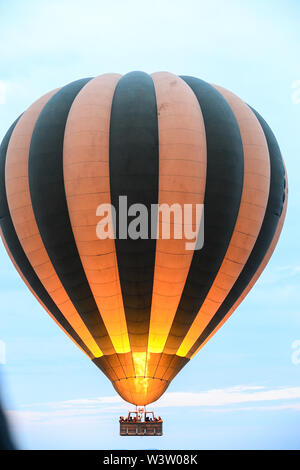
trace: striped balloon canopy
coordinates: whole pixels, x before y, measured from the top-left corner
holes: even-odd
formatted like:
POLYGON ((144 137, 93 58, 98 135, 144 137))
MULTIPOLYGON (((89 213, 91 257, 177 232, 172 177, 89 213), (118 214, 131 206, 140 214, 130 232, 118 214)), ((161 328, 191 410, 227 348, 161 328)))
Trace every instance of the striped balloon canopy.
POLYGON ((0 217, 2 238, 10 258, 26 284, 47 312, 67 334, 104 373, 124 400, 137 405, 146 405, 158 399, 176 375, 229 318, 253 286, 268 262, 277 243, 284 221, 287 203, 287 181, 283 160, 276 140, 268 125, 258 113, 230 91, 195 78, 160 72, 151 75, 141 72, 132 72, 125 75, 108 74, 76 81, 45 95, 29 107, 9 129, 1 144, 0 190, 0 217), (180 225, 170 214, 170 237, 163 237, 160 232, 164 222, 159 209, 149 218, 158 236, 127 236, 117 230, 121 213, 120 199, 129 207, 124 228, 129 228, 136 205, 143 205, 150 213, 152 207, 203 206, 201 224, 196 225, 196 239, 204 226, 204 242, 202 247, 187 248, 186 239, 175 234, 180 225), (102 219, 97 208, 103 205, 114 208, 110 213, 113 236, 98 237, 102 219))

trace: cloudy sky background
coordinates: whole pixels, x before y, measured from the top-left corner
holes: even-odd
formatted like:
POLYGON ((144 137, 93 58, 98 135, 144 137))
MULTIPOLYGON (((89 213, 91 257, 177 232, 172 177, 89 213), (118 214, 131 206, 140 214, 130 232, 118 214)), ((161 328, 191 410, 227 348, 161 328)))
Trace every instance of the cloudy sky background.
POLYGON ((0 0, 0 139, 14 119, 41 95, 48 91, 78 78, 109 72, 125 73, 132 70, 156 71, 167 70, 176 74, 194 75, 230 89, 258 110, 270 125, 278 139, 288 170, 290 191, 288 213, 282 236, 270 263, 253 290, 234 315, 196 357, 187 365, 154 408, 165 418, 165 435, 161 438, 134 438, 127 441, 118 437, 118 416, 125 413, 127 406, 118 398, 109 382, 95 367, 65 336, 39 305, 19 278, 1 244, 0 249, 0 339, 6 346, 6 364, 1 367, 2 392, 18 444, 21 448, 90 448, 94 449, 133 448, 300 448, 300 317, 299 313, 300 295, 299 218, 300 182, 299 176, 300 86, 299 35, 300 5, 297 0, 224 1, 174 0, 147 1, 57 0, 0 0))

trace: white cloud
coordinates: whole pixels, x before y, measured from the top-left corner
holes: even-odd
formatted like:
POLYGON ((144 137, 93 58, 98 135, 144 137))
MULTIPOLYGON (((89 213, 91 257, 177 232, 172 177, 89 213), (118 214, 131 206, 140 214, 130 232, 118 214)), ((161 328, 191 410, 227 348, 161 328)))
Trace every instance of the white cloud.
POLYGON ((266 406, 253 405, 249 406, 239 407, 226 407, 214 408, 210 408, 209 411, 215 413, 221 413, 244 412, 253 412, 276 411, 284 411, 288 410, 295 411, 300 411, 300 402, 292 402, 292 403, 276 405, 266 406))
MULTIPOLYGON (((220 389, 213 389, 197 393, 179 392, 173 392, 167 393, 153 405, 155 409, 160 409, 184 407, 200 407, 206 411, 217 412, 244 411, 257 410, 257 411, 290 410, 300 411, 300 402, 295 400, 300 400, 300 387, 276 388, 270 389, 260 386, 242 386, 220 389), (243 407, 233 407, 233 405, 249 404, 243 407)), ((111 415, 126 414, 130 406, 117 396, 108 396, 90 399, 78 399, 59 402, 42 403, 29 405, 25 405, 18 410, 12 410, 8 412, 11 419, 18 422, 24 422, 38 423, 68 420, 78 418, 99 419, 99 414, 103 420, 111 415)))
POLYGON ((178 392, 165 394, 159 402, 159 406, 167 407, 172 406, 198 406, 202 407, 225 406, 234 404, 260 402, 267 401, 288 400, 300 398, 300 387, 276 389, 267 390, 262 387, 248 387, 241 386, 232 388, 209 390, 209 391, 197 393, 182 393, 178 392))

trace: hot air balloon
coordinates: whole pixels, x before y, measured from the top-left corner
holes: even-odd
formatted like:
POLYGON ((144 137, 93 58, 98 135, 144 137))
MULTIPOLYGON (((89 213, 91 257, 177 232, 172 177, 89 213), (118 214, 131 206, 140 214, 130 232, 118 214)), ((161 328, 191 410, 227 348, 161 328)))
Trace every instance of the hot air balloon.
MULTIPOLYGON (((284 164, 276 139, 268 125, 258 113, 230 91, 195 78, 160 72, 151 75, 141 72, 132 72, 125 75, 107 74, 75 81, 42 97, 27 109, 9 129, 2 143, 0 181, 1 201, 0 214, 2 238, 11 259, 25 283, 52 318, 110 380, 118 393, 129 403, 144 406, 155 401, 163 394, 174 377, 218 330, 236 309, 251 289, 270 259, 282 229, 287 205, 287 179, 284 164), (204 243, 201 249, 187 249, 186 240, 170 235, 169 239, 159 236, 159 210, 154 221, 158 234, 157 238, 118 236, 99 239, 96 228, 100 219, 96 209, 102 204, 112 205, 120 216, 119 199, 126 196, 128 208, 140 203, 150 210, 153 205, 204 205, 204 243)), ((134 220, 129 214, 126 227, 134 220)), ((120 223, 113 221, 114 232, 120 223)))

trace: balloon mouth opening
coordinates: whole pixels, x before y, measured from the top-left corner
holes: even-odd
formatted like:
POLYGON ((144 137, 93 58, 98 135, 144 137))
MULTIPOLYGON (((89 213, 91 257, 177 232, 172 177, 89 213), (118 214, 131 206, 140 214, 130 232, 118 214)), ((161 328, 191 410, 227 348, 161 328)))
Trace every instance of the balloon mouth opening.
POLYGON ((141 376, 126 378, 118 380, 113 382, 113 385, 118 394, 126 401, 134 405, 139 406, 144 406, 154 402, 158 400, 162 395, 168 387, 170 382, 166 380, 158 378, 149 377, 141 376))

